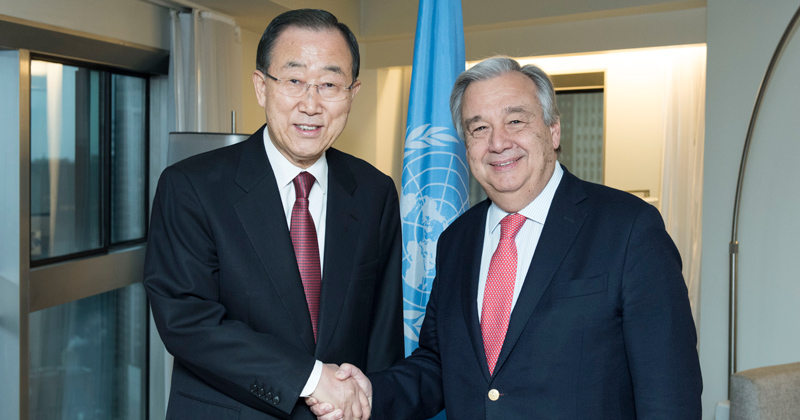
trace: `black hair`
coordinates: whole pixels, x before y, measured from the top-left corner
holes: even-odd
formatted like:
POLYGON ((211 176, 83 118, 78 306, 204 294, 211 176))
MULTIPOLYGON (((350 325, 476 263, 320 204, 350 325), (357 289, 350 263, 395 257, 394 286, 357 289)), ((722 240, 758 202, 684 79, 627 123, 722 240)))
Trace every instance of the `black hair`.
POLYGON ((360 64, 360 56, 358 44, 355 36, 348 26, 340 22, 332 13, 318 9, 298 9, 285 12, 273 19, 265 30, 258 45, 256 63, 256 68, 263 73, 267 73, 269 68, 272 50, 277 39, 283 31, 290 27, 294 27, 319 31, 330 29, 338 31, 343 36, 349 47, 352 57, 352 71, 353 83, 358 79, 360 64))

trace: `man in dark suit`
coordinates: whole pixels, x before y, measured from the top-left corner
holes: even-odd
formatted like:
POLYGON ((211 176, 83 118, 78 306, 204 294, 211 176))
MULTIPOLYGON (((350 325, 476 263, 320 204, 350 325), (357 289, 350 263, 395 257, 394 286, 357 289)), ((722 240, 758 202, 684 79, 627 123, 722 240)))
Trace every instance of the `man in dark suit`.
MULTIPOLYGON (((579 180, 556 162, 560 141, 560 125, 553 87, 547 75, 535 66, 520 67, 515 60, 494 57, 475 66, 458 77, 450 100, 454 123, 465 142, 471 171, 490 197, 458 218, 440 237, 437 250, 436 275, 420 336, 420 346, 412 355, 386 371, 368 375, 372 387, 360 371, 351 366, 342 366, 340 376, 357 378, 368 393, 374 392, 373 417, 377 419, 426 419, 445 408, 449 419, 640 419, 700 420, 702 384, 696 347, 696 336, 677 250, 665 230, 660 214, 654 207, 625 192, 579 180)), ((319 404, 312 411, 334 419, 331 404, 319 404)))
POLYGON ((144 281, 157 327, 168 351, 175 357, 167 419, 314 419, 301 397, 313 396, 335 401, 351 417, 369 416, 369 402, 355 381, 334 381, 337 364, 348 362, 367 371, 384 370, 402 357, 403 347, 400 265, 400 226, 397 194, 392 180, 364 161, 330 148, 345 127, 352 100, 360 88, 358 45, 352 32, 327 11, 294 9, 272 20, 258 45, 257 69, 252 76, 259 104, 265 109, 267 124, 246 141, 181 161, 162 172, 153 208, 144 281))

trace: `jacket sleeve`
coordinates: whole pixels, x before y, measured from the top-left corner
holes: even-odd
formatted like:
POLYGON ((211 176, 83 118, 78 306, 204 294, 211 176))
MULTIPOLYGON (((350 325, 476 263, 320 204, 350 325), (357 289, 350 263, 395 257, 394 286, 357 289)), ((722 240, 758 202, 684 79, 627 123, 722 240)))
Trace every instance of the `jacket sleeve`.
POLYGON ((380 242, 379 279, 376 290, 374 301, 378 303, 375 308, 368 346, 366 372, 383 370, 391 366, 404 356, 402 305, 403 300, 402 293, 401 258, 401 230, 398 198, 394 183, 387 176, 388 187, 380 224, 380 242))
POLYGON ((701 402, 702 382, 696 344, 696 333, 684 280, 681 273, 681 261, 677 250, 664 228, 662 218, 655 208, 647 205, 633 223, 627 246, 622 283, 622 308, 624 341, 632 378, 633 390, 637 419, 676 419, 699 420, 701 416, 701 402))
MULTIPOLYGON (((429 419, 444 409, 444 395, 442 383, 442 367, 438 340, 437 303, 440 296, 439 287, 439 272, 433 282, 424 320, 420 331, 419 346, 410 356, 402 360, 387 370, 369 375, 373 388, 373 418, 377 420, 398 418, 407 419, 429 419)), ((443 253, 437 251, 437 267, 441 267, 438 260, 443 253)), ((442 247, 444 242, 441 237, 437 247, 442 247)))

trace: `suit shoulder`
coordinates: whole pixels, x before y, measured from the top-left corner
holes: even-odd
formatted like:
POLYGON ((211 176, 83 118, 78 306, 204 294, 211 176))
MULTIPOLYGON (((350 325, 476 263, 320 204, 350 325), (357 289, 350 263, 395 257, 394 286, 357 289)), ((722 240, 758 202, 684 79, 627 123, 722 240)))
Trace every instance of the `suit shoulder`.
POLYGON ((484 227, 487 210, 491 202, 487 199, 476 204, 470 208, 464 213, 456 218, 443 232, 439 239, 444 238, 445 241, 459 236, 478 227, 484 227))
POLYGON ((636 214, 653 210, 657 210, 654 206, 635 195, 625 191, 606 186, 585 181, 580 181, 588 199, 592 205, 598 208, 606 208, 610 211, 615 211, 621 213, 626 213, 630 212, 636 214))
POLYGON ((242 154, 245 141, 188 157, 167 167, 161 174, 158 182, 158 186, 189 184, 197 191, 219 192, 229 190, 235 176, 242 154))
POLYGON ((349 168, 360 182, 379 181, 393 183, 392 178, 376 168, 368 162, 362 159, 334 148, 330 148, 326 153, 329 163, 332 161, 341 161, 349 168))
POLYGON ((234 167, 238 162, 244 142, 234 144, 222 147, 188 157, 172 165, 176 169, 185 173, 193 173, 199 171, 206 171, 210 169, 216 169, 222 167, 234 167))

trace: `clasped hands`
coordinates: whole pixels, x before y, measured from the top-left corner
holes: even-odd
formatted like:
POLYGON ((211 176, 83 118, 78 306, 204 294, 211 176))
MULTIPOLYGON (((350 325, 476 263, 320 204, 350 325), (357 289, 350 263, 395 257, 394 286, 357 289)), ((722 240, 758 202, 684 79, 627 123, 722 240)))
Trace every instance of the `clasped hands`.
POLYGON ((334 364, 325 364, 319 384, 311 396, 305 399, 313 414, 317 416, 319 420, 331 420, 346 419, 366 420, 370 418, 372 398, 372 390, 371 383, 363 373, 355 366, 346 363, 338 367, 334 364))

